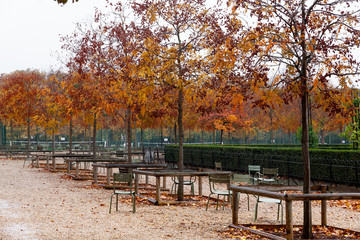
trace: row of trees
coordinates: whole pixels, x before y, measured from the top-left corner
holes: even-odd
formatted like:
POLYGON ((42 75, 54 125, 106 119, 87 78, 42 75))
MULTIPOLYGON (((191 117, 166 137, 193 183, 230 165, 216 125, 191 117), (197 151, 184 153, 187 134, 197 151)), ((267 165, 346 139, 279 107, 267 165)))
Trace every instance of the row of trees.
MULTIPOLYGON (((203 122, 202 127, 206 129, 210 121, 217 127, 226 130, 249 127, 254 120, 249 118, 245 109, 251 111, 254 104, 272 114, 281 101, 287 103, 300 101, 304 174, 304 193, 310 193, 309 128, 309 106, 315 104, 333 114, 345 114, 349 100, 348 87, 358 74, 359 64, 355 57, 356 51, 359 46, 358 9, 358 0, 228 0, 226 7, 216 4, 212 7, 203 0, 134 0, 129 3, 130 9, 125 9, 124 5, 110 2, 114 15, 107 15, 97 12, 94 22, 87 26, 79 26, 79 30, 72 35, 64 38, 64 50, 69 54, 65 61, 70 71, 65 75, 60 74, 55 77, 58 84, 50 85, 46 113, 38 118, 55 130, 65 113, 70 118, 81 113, 86 118, 92 118, 96 130, 96 120, 103 115, 112 115, 112 121, 123 120, 127 127, 127 134, 130 142, 132 124, 136 118, 136 124, 142 128, 153 127, 159 125, 175 126, 179 141, 179 170, 183 170, 183 153, 182 148, 185 122, 190 128, 198 122, 203 122), (63 93, 57 96, 56 91, 63 93)), ((311 238, 311 210, 309 201, 304 201, 304 239, 311 238)), ((182 200, 182 185, 180 180, 178 199, 182 200)), ((34 114, 27 109, 22 113, 34 114)))
MULTIPOLYGON (((70 114, 63 100, 67 97, 61 96, 64 92, 53 88, 60 85, 55 73, 47 74, 29 70, 27 71, 18 71, 1 77, 0 89, 2 106, 1 111, 2 120, 11 127, 32 125, 32 135, 40 133, 50 136, 54 133, 64 135, 69 135, 70 114), (35 82, 32 85, 28 78, 35 82), (60 106, 65 106, 60 112, 60 106), (49 109, 55 109, 59 114, 49 109), (58 114, 58 120, 54 119, 58 114), (28 109, 26 114, 24 108, 28 109)), ((243 143, 247 143, 267 132, 270 139, 274 139, 274 132, 281 130, 284 136, 284 143, 290 142, 290 137, 300 128, 300 101, 293 101, 286 105, 282 103, 274 104, 274 108, 263 110, 257 107, 253 107, 248 103, 243 103, 242 112, 231 111, 231 106, 225 106, 221 113, 212 113, 205 115, 200 111, 184 110, 185 119, 184 126, 187 135, 193 135, 193 131, 202 132, 197 142, 204 142, 204 132, 214 132, 211 137, 207 135, 206 141, 214 141, 226 143, 232 138, 237 139, 241 138, 243 143), (188 123, 187 119, 194 119, 188 123)), ((339 114, 335 117, 331 117, 324 110, 313 105, 311 113, 311 120, 313 128, 317 131, 323 140, 326 132, 337 131, 342 132, 350 117, 344 117, 339 114)), ((78 114, 73 114, 72 121, 77 133, 82 135, 81 139, 88 140, 89 124, 94 122, 90 116, 86 116, 86 109, 78 108, 78 114)), ((97 118, 99 121, 97 129, 109 129, 114 131, 124 128, 124 120, 113 121, 114 117, 110 114, 102 114, 97 118)), ((174 125, 162 121, 158 118, 156 124, 152 125, 151 129, 161 129, 163 137, 167 137, 171 143, 176 142, 174 130, 174 125)), ((132 128, 138 127, 144 130, 138 111, 133 113, 132 128)), ((194 109, 203 108, 203 102, 198 102, 194 109)), ((137 142, 142 137, 137 137, 137 142)), ((158 105, 163 104, 159 100, 158 105)), ((10 142, 14 141, 12 136, 10 142)))

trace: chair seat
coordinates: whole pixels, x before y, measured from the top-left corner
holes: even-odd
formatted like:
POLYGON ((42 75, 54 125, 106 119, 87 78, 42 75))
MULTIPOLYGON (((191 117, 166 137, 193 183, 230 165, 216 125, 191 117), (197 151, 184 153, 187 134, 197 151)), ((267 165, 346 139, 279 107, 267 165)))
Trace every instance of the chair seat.
POLYGON ((132 192, 128 191, 124 191, 116 190, 115 189, 114 194, 133 194, 136 192, 134 191, 130 191, 132 192))
POLYGON ((269 183, 272 182, 276 182, 276 180, 272 178, 255 178, 256 181, 269 183))
POLYGON ((269 198, 259 197, 259 201, 258 199, 259 202, 274 203, 280 204, 281 202, 281 200, 279 199, 275 199, 269 198))
POLYGON ((112 203, 113 196, 116 196, 116 211, 118 211, 118 196, 121 195, 130 195, 132 198, 133 213, 135 213, 136 209, 135 191, 133 189, 133 183, 134 179, 132 173, 126 173, 121 172, 117 173, 113 173, 113 194, 111 195, 110 202, 109 213, 111 213, 112 203), (115 188, 120 184, 128 184, 127 188, 129 188, 129 190, 119 190, 115 188))
MULTIPOLYGON (((186 185, 190 185, 194 183, 194 181, 188 180, 183 180, 183 184, 186 185)), ((179 182, 178 181, 174 181, 175 184, 179 184, 179 182)))
POLYGON ((277 218, 278 221, 279 219, 279 213, 281 208, 281 224, 283 224, 283 210, 282 201, 279 199, 269 198, 265 197, 257 196, 257 199, 255 207, 255 222, 257 219, 258 207, 258 203, 264 202, 267 203, 274 203, 278 205, 277 218))
MULTIPOLYGON (((196 194, 194 192, 194 187, 195 179, 194 177, 190 177, 190 179, 183 179, 183 185, 191 186, 191 193, 192 195, 196 194)), ((173 189, 176 194, 177 190, 177 186, 180 182, 179 181, 179 177, 172 177, 173 182, 170 193, 171 194, 173 193, 173 189)))
POLYGON ((216 190, 211 193, 221 195, 227 195, 232 194, 232 191, 225 190, 225 191, 216 190))
POLYGON ((233 178, 229 175, 214 174, 210 174, 209 176, 209 180, 210 194, 209 194, 207 203, 206 210, 208 209, 210 197, 211 195, 216 194, 217 196, 216 207, 216 211, 218 208, 219 196, 222 195, 224 196, 223 207, 224 210, 225 202, 226 195, 231 202, 231 197, 232 191, 228 190, 229 186, 231 183, 231 178, 233 178), (222 190, 224 189, 219 190, 215 188, 218 187, 220 187, 220 183, 224 188, 226 185, 227 190, 222 190))

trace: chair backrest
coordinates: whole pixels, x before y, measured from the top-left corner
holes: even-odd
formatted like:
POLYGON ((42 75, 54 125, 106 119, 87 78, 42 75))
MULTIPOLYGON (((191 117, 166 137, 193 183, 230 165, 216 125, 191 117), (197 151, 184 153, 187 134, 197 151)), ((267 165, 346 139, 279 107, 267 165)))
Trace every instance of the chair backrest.
POLYGON ((263 168, 263 175, 264 175, 276 178, 278 174, 279 169, 277 168, 263 168))
POLYGON ((249 184, 251 179, 250 176, 251 175, 244 174, 246 175, 242 174, 234 174, 233 177, 233 183, 244 183, 249 184))
POLYGON ((228 188, 229 187, 231 183, 231 175, 215 174, 210 174, 209 177, 209 182, 210 190, 211 192, 216 191, 215 183, 216 184, 226 184, 228 188))
MULTIPOLYGON (((183 176, 183 180, 185 184, 187 184, 194 183, 196 181, 196 177, 194 176, 183 176)), ((180 180, 179 181, 179 176, 173 176, 171 177, 172 181, 176 184, 179 184, 180 180)))
POLYGON ((261 166, 259 165, 248 165, 248 170, 250 177, 252 174, 253 173, 260 172, 261 168, 261 166))
POLYGON ((116 185, 117 184, 122 184, 127 183, 130 188, 130 190, 132 190, 133 180, 133 174, 131 173, 123 173, 119 172, 121 173, 114 173, 113 176, 113 187, 115 191, 116 185))
POLYGON ((215 162, 215 170, 219 170, 222 171, 222 166, 221 162, 215 162))

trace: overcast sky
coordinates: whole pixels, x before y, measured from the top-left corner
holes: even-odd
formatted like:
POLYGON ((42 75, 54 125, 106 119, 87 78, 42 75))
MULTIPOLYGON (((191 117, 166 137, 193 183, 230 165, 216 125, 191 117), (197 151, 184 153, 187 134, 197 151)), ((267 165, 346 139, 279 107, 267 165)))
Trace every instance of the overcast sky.
POLYGON ((94 6, 105 10, 106 0, 83 0, 73 4, 70 0, 68 4, 62 6, 51 0, 0 0, 0 73, 9 73, 16 70, 34 69, 38 69, 42 71, 47 71, 51 68, 58 69, 60 65, 57 59, 57 51, 61 48, 60 37, 58 36, 69 34, 73 32, 75 28, 75 23, 79 22, 88 21, 92 18, 94 11, 94 6))

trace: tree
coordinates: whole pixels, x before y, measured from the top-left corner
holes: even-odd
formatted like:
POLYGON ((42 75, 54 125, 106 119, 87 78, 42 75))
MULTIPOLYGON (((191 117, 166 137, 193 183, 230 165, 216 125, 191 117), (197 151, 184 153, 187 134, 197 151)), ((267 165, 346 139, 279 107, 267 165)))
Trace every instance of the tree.
MULTIPOLYGON (((357 0, 290 0, 231 0, 234 12, 249 16, 254 24, 249 24, 248 33, 244 41, 251 44, 247 52, 252 59, 247 68, 255 73, 252 78, 256 84, 262 87, 271 86, 271 87, 283 85, 287 91, 282 97, 287 102, 297 95, 301 97, 302 129, 302 153, 304 172, 304 193, 310 193, 310 187, 309 128, 308 103, 310 91, 317 91, 328 99, 337 94, 339 89, 347 87, 351 82, 350 76, 358 75, 359 63, 354 56, 354 50, 358 48, 360 32, 357 27, 359 22, 357 0), (337 88, 330 88, 328 83, 336 79, 339 83, 337 88)), ((311 210, 310 201, 304 201, 304 238, 311 238, 311 210)), ((331 111, 336 111, 337 106, 333 104, 331 111)))
POLYGON ((106 71, 109 69, 104 61, 106 52, 103 51, 105 44, 103 40, 103 31, 96 31, 90 26, 83 26, 79 23, 77 32, 70 36, 65 37, 61 40, 64 42, 63 49, 67 50, 70 54, 67 64, 72 76, 69 79, 67 93, 70 99, 72 99, 70 112, 76 112, 80 110, 86 111, 90 116, 87 117, 93 121, 93 143, 92 147, 93 151, 93 157, 96 158, 96 132, 97 128, 96 123, 97 119, 103 112, 104 106, 106 103, 104 99, 109 86, 106 76, 106 71))
MULTIPOLYGON (((200 84, 204 77, 201 65, 202 65, 204 57, 204 43, 212 22, 215 21, 215 16, 205 5, 205 0, 147 0, 140 2, 134 1, 133 7, 136 13, 141 16, 143 25, 152 31, 148 37, 154 46, 147 50, 162 59, 161 65, 162 69, 158 78, 159 84, 171 86, 176 92, 178 117, 177 121, 179 144, 179 171, 183 171, 184 166, 183 161, 183 146, 184 132, 183 127, 184 105, 184 99, 190 86, 200 84)), ((179 191, 178 199, 183 201, 183 189, 182 178, 180 178, 179 191)))
POLYGON ((43 74, 36 70, 27 70, 25 71, 16 71, 11 73, 7 75, 3 78, 1 84, 2 94, 1 99, 7 106, 8 111, 6 111, 6 114, 11 120, 19 125, 27 125, 27 148, 30 152, 30 141, 31 137, 30 130, 33 120, 36 114, 39 109, 40 101, 41 103, 40 93, 45 78, 44 74, 43 74))

